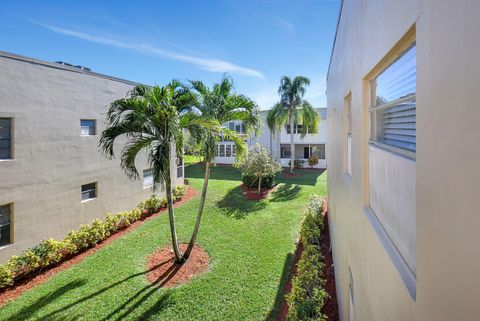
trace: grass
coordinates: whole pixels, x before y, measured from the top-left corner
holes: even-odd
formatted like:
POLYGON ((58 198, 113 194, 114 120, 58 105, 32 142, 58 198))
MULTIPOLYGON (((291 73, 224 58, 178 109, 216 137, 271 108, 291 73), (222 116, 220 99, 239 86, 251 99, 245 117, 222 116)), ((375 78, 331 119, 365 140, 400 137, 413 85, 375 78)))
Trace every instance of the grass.
POLYGON ((185 155, 184 158, 184 165, 186 166, 197 163, 203 160, 202 159, 200 156, 189 155, 185 155))
MULTIPOLYGON (((213 168, 205 211, 198 242, 211 255, 211 263, 209 272, 184 285, 169 290, 150 286, 145 278, 145 265, 147 256, 157 248, 169 245, 168 215, 162 215, 152 219, 88 257, 83 262, 57 274, 45 283, 29 291, 0 309, 0 320, 210 320, 275 320, 283 297, 283 286, 290 270, 302 215, 301 211, 312 193, 326 195, 326 174, 319 171, 299 170, 300 176, 286 179, 281 177, 278 191, 267 200, 259 202, 244 200, 238 187, 240 175, 236 169, 224 166, 213 168)), ((199 201, 198 197, 176 209, 178 233, 181 240, 187 241, 192 230, 199 201)), ((193 186, 199 191, 202 183, 203 171, 201 164, 186 167, 186 176, 190 178, 193 186)))

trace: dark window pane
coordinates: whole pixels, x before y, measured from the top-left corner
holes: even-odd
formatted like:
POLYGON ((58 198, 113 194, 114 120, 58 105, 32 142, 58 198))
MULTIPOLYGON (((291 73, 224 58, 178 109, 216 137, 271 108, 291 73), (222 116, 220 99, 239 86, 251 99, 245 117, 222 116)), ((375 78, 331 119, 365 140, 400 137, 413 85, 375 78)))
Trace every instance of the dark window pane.
POLYGON ((10 224, 8 224, 0 227, 0 246, 4 246, 9 244, 11 243, 10 232, 10 224))

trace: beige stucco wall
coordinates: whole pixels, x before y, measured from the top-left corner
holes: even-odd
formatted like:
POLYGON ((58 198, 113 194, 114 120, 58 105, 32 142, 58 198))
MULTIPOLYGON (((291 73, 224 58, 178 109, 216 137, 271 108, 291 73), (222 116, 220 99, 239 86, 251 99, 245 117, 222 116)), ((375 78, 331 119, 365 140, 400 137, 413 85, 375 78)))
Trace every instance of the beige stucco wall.
MULTIPOLYGON (((105 128, 104 119, 107 106, 114 100, 125 96, 134 84, 126 81, 112 80, 107 77, 73 70, 20 57, 16 59, 7 58, 9 54, 3 52, 0 56, 0 117, 14 117, 14 160, 0 160, 0 204, 14 203, 14 243, 0 249, 0 263, 4 262, 8 257, 36 244, 44 237, 62 238, 69 230, 78 228, 80 224, 89 223, 94 218, 103 218, 105 213, 133 209, 140 201, 152 195, 152 188, 143 189, 143 180, 130 181, 121 169, 117 159, 109 160, 100 153, 98 147, 99 134, 105 128), (98 182, 98 198, 81 203, 81 184, 98 182), (80 119, 97 119, 97 136, 80 136, 80 119)), ((140 174, 147 166, 145 157, 141 157, 137 164, 140 174)), ((176 180, 176 166, 172 164, 172 178, 176 180)), ((183 183, 183 179, 178 179, 178 183, 183 183)))
POLYGON ((480 250, 478 191, 480 155, 478 144, 480 140, 480 110, 476 93, 480 82, 480 23, 478 17, 480 2, 473 0, 450 1, 418 0, 397 1, 393 0, 344 0, 343 7, 327 83, 328 127, 327 152, 331 233, 341 320, 348 320, 348 266, 352 271, 354 282, 354 320, 374 321, 397 320, 437 321, 448 320, 480 320, 480 250), (364 79, 414 25, 417 44, 417 139, 415 191, 414 197, 416 232, 416 280, 415 284, 416 296, 412 296, 393 259, 364 209, 369 204, 369 156, 368 87, 364 79), (352 176, 344 174, 344 99, 350 91, 352 99, 352 176))

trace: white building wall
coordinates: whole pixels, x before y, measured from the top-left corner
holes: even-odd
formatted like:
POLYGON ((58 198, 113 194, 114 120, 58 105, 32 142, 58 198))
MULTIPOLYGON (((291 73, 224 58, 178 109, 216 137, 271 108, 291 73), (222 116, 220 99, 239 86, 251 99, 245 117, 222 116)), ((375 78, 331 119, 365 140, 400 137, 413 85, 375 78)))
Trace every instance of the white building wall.
POLYGON ((352 309, 356 321, 413 320, 417 321, 478 320, 480 312, 479 302, 480 292, 480 257, 478 253, 480 217, 478 213, 478 183, 480 179, 480 149, 476 148, 480 139, 478 97, 477 93, 480 80, 480 67, 479 22, 480 2, 472 0, 450 1, 444 0, 366 1, 344 0, 327 81, 328 129, 327 149, 329 194, 329 219, 335 269, 340 320, 347 320, 352 309), (417 146, 415 168, 406 160, 401 164, 390 154, 387 160, 381 151, 369 145, 369 88, 366 78, 372 71, 413 26, 416 37, 417 61, 417 146), (345 174, 344 100, 351 93, 352 138, 351 143, 351 175, 345 174), (415 261, 414 279, 409 281, 405 270, 391 243, 401 246, 407 262, 415 261), (376 209, 378 219, 387 226, 391 235, 385 235, 373 219, 369 207, 376 209), (349 305, 348 274, 350 267, 354 282, 354 303, 349 305), (392 191, 387 196, 385 190, 392 191))
MULTIPOLYGON (((69 230, 80 228, 80 224, 90 223, 94 218, 103 218, 106 212, 114 212, 133 209, 139 202, 152 194, 152 188, 144 189, 142 180, 130 181, 121 169, 117 159, 109 160, 100 153, 98 146, 100 134, 105 128, 104 119, 107 108, 113 100, 124 97, 135 84, 131 82, 114 79, 104 76, 6 53, 0 51, 0 117, 14 117, 14 160, 0 160, 0 205, 13 203, 13 244, 0 248, 0 263, 6 261, 10 256, 39 243, 42 238, 63 238, 69 230), (97 136, 80 136, 80 119, 95 119, 97 124, 97 136), (81 203, 81 185, 97 181, 97 198, 81 203)), ((137 164, 140 175, 147 168, 146 157, 141 157, 137 164)), ((176 179, 176 166, 172 163, 172 179, 178 184, 183 182, 183 178, 176 179)))

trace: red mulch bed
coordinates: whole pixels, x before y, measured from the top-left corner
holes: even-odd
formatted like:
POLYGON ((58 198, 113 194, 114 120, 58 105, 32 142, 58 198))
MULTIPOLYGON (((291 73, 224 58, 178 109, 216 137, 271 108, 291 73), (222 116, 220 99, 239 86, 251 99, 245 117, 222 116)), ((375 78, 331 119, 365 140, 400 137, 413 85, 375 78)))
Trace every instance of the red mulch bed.
MULTIPOLYGON (((164 212, 166 207, 158 212, 143 218, 133 223, 125 229, 120 230, 114 234, 113 234, 95 246, 84 251, 76 254, 67 260, 50 267, 38 274, 32 275, 18 281, 11 287, 0 290, 0 306, 13 299, 17 298, 26 291, 46 281, 55 274, 81 262, 86 258, 113 241, 134 229, 146 221, 158 216, 164 212)), ((181 200, 176 202, 173 207, 179 206, 193 198, 196 194, 196 191, 190 186, 188 186, 184 195, 181 200)))
POLYGON ((241 184, 241 188, 243 191, 243 196, 248 200, 260 200, 264 199, 268 197, 269 193, 276 190, 277 186, 271 187, 273 188, 261 188, 260 193, 259 195, 258 190, 258 188, 252 188, 247 186, 243 184, 241 184))
MULTIPOLYGON (((336 293, 335 279, 333 261, 330 249, 330 240, 328 224, 327 202, 324 200, 324 212, 323 214, 325 222, 325 226, 324 231, 327 232, 322 234, 322 254, 324 258, 325 267, 323 271, 326 281, 325 288, 329 296, 321 312, 327 316, 329 321, 338 321, 339 319, 338 307, 336 293)), ((299 242, 296 249, 295 254, 294 266, 293 266, 290 277, 285 286, 284 293, 286 295, 290 293, 292 286, 292 278, 297 274, 297 264, 303 251, 303 245, 299 242)), ((285 321, 288 313, 288 304, 284 298, 279 314, 278 321, 285 321)))
MULTIPOLYGON (((146 268, 149 271, 146 276, 149 282, 155 286, 167 288, 186 283, 192 278, 208 271, 209 263, 210 261, 208 253, 196 244, 193 248, 188 260, 181 264, 175 264, 175 257, 171 246, 164 247, 151 254, 148 258, 146 268)), ((180 249, 182 252, 186 250, 188 244, 180 244, 180 249)))

